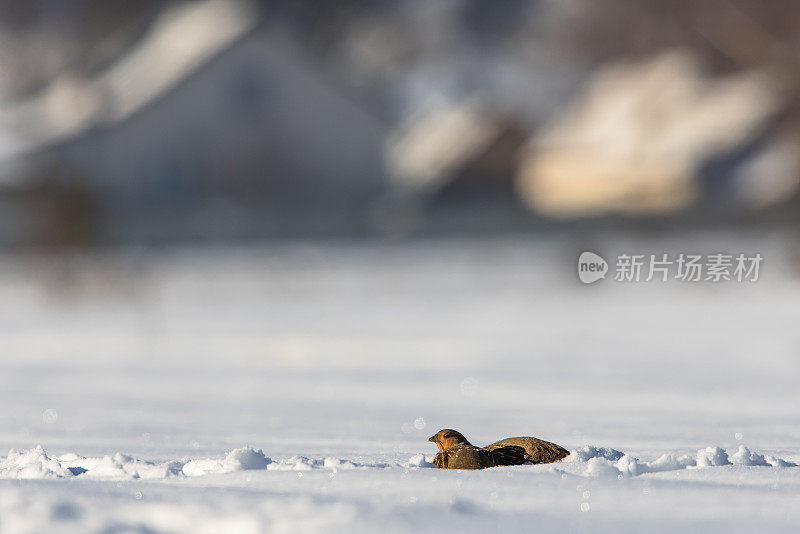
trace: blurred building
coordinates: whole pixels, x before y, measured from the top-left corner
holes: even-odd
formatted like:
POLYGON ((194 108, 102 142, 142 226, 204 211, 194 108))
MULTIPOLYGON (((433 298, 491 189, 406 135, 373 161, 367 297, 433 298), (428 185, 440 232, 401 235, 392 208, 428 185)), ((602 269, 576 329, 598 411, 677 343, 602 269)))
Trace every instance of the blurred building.
MULTIPOLYGON (((729 208, 738 209, 759 204, 747 183, 768 185, 765 179, 740 167, 741 161, 750 157, 768 157, 760 154, 780 142, 774 121, 786 108, 766 72, 753 71, 712 78, 703 75, 695 55, 685 51, 670 51, 641 62, 616 63, 601 69, 588 84, 586 92, 556 121, 544 128, 528 149, 520 166, 519 193, 534 210, 562 218, 608 214, 657 215, 680 213, 693 209, 713 187, 729 191, 729 208)), ((800 168, 795 154, 785 152, 772 169, 772 184, 783 183, 780 190, 771 194, 776 200, 781 194, 797 188, 800 168)), ((712 199, 722 200, 718 192, 712 199)))
MULTIPOLYGON (((212 2, 172 11, 113 67, 85 85, 99 95, 93 109, 58 136, 13 159, 13 171, 24 179, 7 179, 8 203, 21 196, 36 197, 36 191, 57 190, 61 183, 80 191, 93 203, 99 238, 148 241, 203 236, 236 237, 334 229, 352 224, 341 215, 360 208, 379 191, 383 175, 381 154, 386 128, 331 85, 322 82, 293 44, 265 23, 232 22, 216 47, 209 47, 207 16, 217 32, 226 26, 219 16, 231 17, 232 2, 212 2), (193 53, 176 62, 174 40, 179 38, 193 53), (193 39, 204 45, 192 46, 193 39)), ((13 239, 13 226, 7 223, 5 239, 13 239)))
POLYGON ((128 9, 98 0, 33 1, 25 4, 0 1, 0 43, 0 184, 0 243, 148 242, 178 239, 381 233, 532 228, 575 221, 636 223, 655 218, 698 224, 768 219, 795 220, 799 204, 800 48, 795 32, 800 15, 797 4, 718 0, 703 3, 613 0, 601 7, 592 2, 528 1, 354 2, 207 0, 138 3, 128 9))

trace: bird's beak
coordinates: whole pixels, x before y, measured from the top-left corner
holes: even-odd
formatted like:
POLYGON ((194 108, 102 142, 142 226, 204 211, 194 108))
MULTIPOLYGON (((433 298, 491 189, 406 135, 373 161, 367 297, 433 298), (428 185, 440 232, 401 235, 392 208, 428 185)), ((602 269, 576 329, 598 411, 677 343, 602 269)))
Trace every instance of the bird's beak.
POLYGON ((434 443, 438 442, 436 435, 432 435, 428 440, 430 442, 434 442, 434 443))

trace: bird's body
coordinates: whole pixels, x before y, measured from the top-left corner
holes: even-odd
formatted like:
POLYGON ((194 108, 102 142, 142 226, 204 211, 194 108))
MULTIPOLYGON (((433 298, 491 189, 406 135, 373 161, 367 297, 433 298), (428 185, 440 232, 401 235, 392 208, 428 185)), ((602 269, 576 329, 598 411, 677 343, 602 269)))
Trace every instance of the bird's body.
POLYGON ((495 460, 489 452, 484 449, 467 444, 459 444, 453 447, 440 451, 434 459, 434 463, 440 468, 449 469, 482 469, 496 466, 495 460))
POLYGON ((517 446, 510 445, 505 447, 499 447, 494 449, 482 448, 490 454, 496 465, 521 465, 529 462, 526 456, 526 452, 524 448, 517 446))
MULTIPOLYGON (((485 449, 491 452, 515 449, 517 454, 520 452, 516 449, 521 448, 525 462, 536 463, 551 463, 560 460, 569 455, 568 451, 559 445, 533 437, 511 437, 499 441, 486 446, 485 449)), ((505 465, 516 465, 514 464, 502 464, 505 465)))
POLYGON ((553 443, 531 437, 516 437, 504 439, 482 448, 473 446, 461 433, 451 429, 443 429, 428 440, 437 444, 439 451, 433 462, 440 468, 451 469, 481 469, 504 465, 519 465, 527 463, 550 463, 560 460, 570 454, 565 449, 553 443))

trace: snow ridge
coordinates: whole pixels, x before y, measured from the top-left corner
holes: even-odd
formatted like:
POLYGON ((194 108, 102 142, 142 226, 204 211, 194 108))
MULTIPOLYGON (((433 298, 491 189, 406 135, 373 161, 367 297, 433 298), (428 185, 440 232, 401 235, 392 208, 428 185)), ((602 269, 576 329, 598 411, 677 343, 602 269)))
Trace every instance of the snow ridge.
POLYGON ((173 477, 192 477, 252 470, 283 471, 306 471, 314 469, 325 469, 333 471, 358 469, 400 467, 436 467, 421 454, 414 456, 409 462, 364 464, 334 457, 316 458, 298 456, 277 460, 267 457, 262 450, 245 447, 232 450, 223 458, 188 459, 157 462, 139 459, 122 453, 117 453, 100 457, 85 457, 72 453, 65 454, 53 459, 39 446, 26 451, 11 450, 6 458, 0 457, 0 479, 67 478, 77 476, 88 478, 107 480, 163 479, 173 477))
POLYGON ((798 466, 795 463, 769 455, 764 455, 751 451, 741 444, 735 454, 729 455, 725 449, 717 446, 711 446, 698 450, 694 456, 686 454, 678 455, 667 453, 650 462, 643 461, 628 454, 609 448, 589 446, 573 450, 561 463, 573 464, 571 469, 564 470, 580 475, 606 478, 611 477, 622 478, 633 477, 648 473, 731 465, 776 467, 781 468, 798 466))
MULTIPOLYGON (((435 468, 432 458, 420 453, 411 457, 407 462, 365 464, 333 457, 317 459, 298 455, 277 461, 267 457, 261 449, 242 447, 228 452, 224 458, 190 459, 156 462, 139 459, 120 453, 98 457, 83 457, 71 452, 52 459, 40 445, 26 451, 11 450, 6 458, 0 458, 0 479, 31 479, 80 477, 104 480, 166 479, 172 477, 194 477, 251 470, 282 471, 307 471, 317 469, 338 470, 398 468, 435 468)), ((569 456, 557 464, 547 467, 560 471, 582 476, 627 478, 648 473, 729 465, 756 466, 782 468, 798 466, 794 462, 752 451, 741 444, 732 455, 720 447, 711 446, 698 450, 695 455, 664 454, 653 461, 647 462, 615 449, 588 445, 580 449, 574 449, 569 456)))

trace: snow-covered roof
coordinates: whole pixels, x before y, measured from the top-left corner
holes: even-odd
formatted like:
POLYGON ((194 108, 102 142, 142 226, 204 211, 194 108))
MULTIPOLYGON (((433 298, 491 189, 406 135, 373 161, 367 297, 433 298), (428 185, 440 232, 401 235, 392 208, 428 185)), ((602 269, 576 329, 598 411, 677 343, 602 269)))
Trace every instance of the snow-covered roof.
POLYGON ((203 0, 169 7, 163 12, 143 39, 127 54, 94 79, 85 79, 69 76, 61 77, 36 96, 0 108, 0 161, 79 134, 96 125, 117 122, 125 119, 150 102, 167 92, 198 67, 252 29, 256 22, 254 8, 248 0, 203 0))

